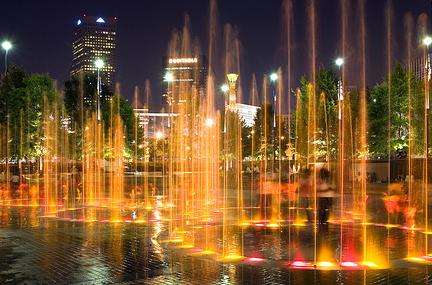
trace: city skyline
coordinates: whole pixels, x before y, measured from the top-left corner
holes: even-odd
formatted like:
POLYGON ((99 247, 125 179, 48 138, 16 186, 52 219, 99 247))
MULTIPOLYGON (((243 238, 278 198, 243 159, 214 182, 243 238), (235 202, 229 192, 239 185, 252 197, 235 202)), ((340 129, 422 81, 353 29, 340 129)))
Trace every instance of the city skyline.
MULTIPOLYGON (((208 1, 182 1, 182 3, 171 3, 168 10, 164 4, 152 3, 133 3, 128 7, 120 9, 115 1, 109 1, 100 6, 97 2, 77 1, 54 13, 49 12, 56 6, 52 0, 37 4, 31 3, 21 11, 21 22, 18 29, 17 19, 7 15, 0 20, 0 25, 4 28, 0 33, 0 37, 10 39, 14 44, 14 49, 10 55, 10 62, 20 65, 31 72, 48 73, 61 83, 67 79, 72 58, 71 51, 74 25, 79 16, 85 13, 91 15, 107 17, 118 17, 118 80, 121 84, 122 93, 130 100, 135 86, 144 89, 145 80, 150 79, 153 94, 151 101, 153 106, 162 107, 163 100, 162 96, 163 64, 160 59, 165 56, 172 30, 181 29, 185 12, 190 15, 193 36, 198 38, 205 52, 207 44, 208 14, 208 1), (49 24, 33 25, 29 15, 44 15, 50 14, 49 24), (45 25, 44 33, 34 30, 41 25, 45 25)), ((242 47, 242 56, 241 60, 243 81, 246 91, 253 73, 257 73, 258 78, 284 64, 284 50, 282 42, 282 1, 272 1, 266 5, 261 5, 260 1, 247 1, 247 10, 244 1, 218 1, 218 27, 221 32, 224 23, 230 23, 237 27, 242 47)), ((368 84, 374 84, 385 75, 385 42, 383 38, 385 31, 384 17, 386 1, 367 1, 366 11, 367 19, 367 51, 371 67, 368 73, 368 84)), ((318 66, 330 66, 337 53, 339 38, 339 13, 338 1, 317 1, 318 24, 318 66)), ((306 15, 304 2, 294 1, 293 73, 292 77, 295 83, 304 74, 308 72, 306 29, 306 15)), ((403 61, 403 45, 400 32, 403 28, 403 15, 407 12, 411 12, 416 20, 421 12, 430 13, 430 2, 417 0, 395 4, 393 15, 395 35, 393 39, 394 60, 403 61)), ((22 8, 19 3, 7 3, 7 8, 12 12, 22 8)), ((354 27, 356 22, 349 20, 348 27, 354 27)), ((356 12, 353 6, 350 15, 356 12)), ((350 40, 350 44, 355 44, 355 40, 350 40)), ((347 66, 351 64, 349 60, 347 66)))
POLYGON ((432 96, 432 0, 249 0, 89 1, 16 1, 5 3, 6 13, 0 20, 0 224, 0 284, 352 284, 429 284, 432 279, 432 112, 430 104, 432 96))

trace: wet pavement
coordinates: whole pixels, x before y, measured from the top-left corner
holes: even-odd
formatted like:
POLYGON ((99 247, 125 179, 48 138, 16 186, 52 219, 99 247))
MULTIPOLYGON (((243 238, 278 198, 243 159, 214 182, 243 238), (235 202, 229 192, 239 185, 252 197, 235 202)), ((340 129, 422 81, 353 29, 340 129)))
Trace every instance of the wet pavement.
MULTIPOLYGON (((166 225, 160 222, 154 222, 146 224, 128 223, 74 222, 40 217, 39 209, 35 207, 0 207, 0 284, 198 284, 432 284, 432 267, 426 264, 409 263, 403 260, 409 248, 420 246, 423 239, 421 233, 409 234, 401 229, 370 225, 368 233, 371 241, 367 250, 379 252, 380 258, 392 260, 389 264, 390 269, 346 270, 317 270, 293 269, 288 262, 299 258, 310 259, 314 252, 313 231, 310 226, 294 228, 283 227, 276 230, 267 230, 252 228, 243 230, 245 256, 256 258, 233 264, 226 264, 207 256, 195 256, 187 251, 162 242, 166 225)), ((317 234, 317 251, 320 252, 327 248, 331 254, 330 258, 335 258, 340 252, 340 224, 331 224, 327 227, 318 229, 317 234)), ((343 252, 359 257, 361 253, 358 229, 347 225, 343 230, 343 252)))

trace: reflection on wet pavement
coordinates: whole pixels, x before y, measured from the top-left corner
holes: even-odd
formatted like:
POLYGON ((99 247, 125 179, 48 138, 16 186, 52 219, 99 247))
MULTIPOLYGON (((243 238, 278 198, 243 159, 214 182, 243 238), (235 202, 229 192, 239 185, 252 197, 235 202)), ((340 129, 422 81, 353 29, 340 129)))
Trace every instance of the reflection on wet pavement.
MULTIPOLYGON (((160 241, 165 232, 164 225, 159 222, 145 224, 123 223, 83 223, 63 221, 38 217, 38 208, 8 208, 2 207, 0 213, 0 284, 51 284, 55 283, 62 284, 80 283, 85 284, 125 283, 168 284, 232 284, 236 283, 251 284, 428 284, 432 281, 430 274, 431 267, 426 264, 416 264, 403 261, 404 253, 408 244, 409 235, 399 229, 390 229, 383 227, 371 227, 371 232, 380 243, 376 244, 377 248, 387 247, 392 260, 391 269, 369 270, 305 270, 292 268, 292 262, 302 254, 305 261, 311 250, 311 229, 307 227, 290 228, 284 227, 276 231, 260 230, 251 228, 244 230, 245 260, 236 264, 221 263, 208 256, 191 254, 184 249, 179 249, 160 241)), ((329 225, 328 228, 320 229, 320 236, 333 255, 337 255, 339 240, 339 225, 329 225)), ((344 235, 345 252, 349 252, 349 247, 356 244, 355 228, 347 226, 344 235)), ((354 255, 357 250, 353 247, 354 255)))

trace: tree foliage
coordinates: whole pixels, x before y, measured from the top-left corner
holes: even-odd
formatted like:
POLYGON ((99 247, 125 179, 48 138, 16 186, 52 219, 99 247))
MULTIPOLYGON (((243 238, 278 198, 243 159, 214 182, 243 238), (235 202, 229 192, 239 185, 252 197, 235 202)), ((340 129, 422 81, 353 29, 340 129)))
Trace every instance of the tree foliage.
POLYGON ((11 66, 8 70, 8 72, 1 82, 0 89, 0 123, 3 127, 9 140, 8 156, 12 158, 19 158, 40 156, 43 136, 42 123, 44 110, 55 100, 61 97, 55 90, 53 81, 48 75, 32 74, 28 74, 22 69, 16 66, 11 66))

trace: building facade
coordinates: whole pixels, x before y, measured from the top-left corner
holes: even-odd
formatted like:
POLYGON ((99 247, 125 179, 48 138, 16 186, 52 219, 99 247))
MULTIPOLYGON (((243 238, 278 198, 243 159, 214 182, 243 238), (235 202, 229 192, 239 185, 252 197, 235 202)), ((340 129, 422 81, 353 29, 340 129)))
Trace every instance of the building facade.
POLYGON ((148 137, 154 137, 158 133, 166 133, 165 135, 166 137, 169 130, 172 119, 177 116, 177 114, 169 113, 163 113, 151 112, 146 108, 140 108, 138 109, 134 109, 135 116, 137 116, 139 125, 145 130, 147 130, 148 137))
POLYGON ((165 57, 163 58, 164 80, 163 86, 165 86, 164 96, 166 101, 169 106, 178 104, 180 99, 178 93, 188 90, 192 93, 192 88, 195 88, 199 95, 201 97, 205 96, 207 75, 207 61, 204 55, 194 57, 181 57, 175 58, 165 57))
POLYGON ((117 19, 114 17, 108 18, 83 15, 76 21, 74 29, 74 36, 72 48, 73 52, 73 60, 70 75, 72 76, 77 75, 82 72, 87 73, 96 73, 97 71, 95 64, 96 59, 102 59, 105 65, 99 70, 101 78, 103 84, 110 85, 114 82, 116 69, 116 37, 117 39, 116 25, 117 19))

